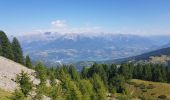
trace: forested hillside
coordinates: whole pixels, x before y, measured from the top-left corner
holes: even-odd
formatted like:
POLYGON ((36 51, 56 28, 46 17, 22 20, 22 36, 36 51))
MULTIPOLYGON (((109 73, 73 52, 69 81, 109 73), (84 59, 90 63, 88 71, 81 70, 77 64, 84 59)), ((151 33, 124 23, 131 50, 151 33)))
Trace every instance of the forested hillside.
MULTIPOLYGON (((165 92, 159 92, 160 86, 166 83, 170 83, 170 68, 166 65, 162 64, 144 63, 136 63, 130 62, 132 63, 110 64, 111 65, 103 64, 99 64, 95 63, 88 67, 84 66, 82 70, 78 71, 77 70, 74 65, 62 65, 53 67, 45 66, 42 62, 38 62, 34 65, 32 65, 32 62, 29 56, 24 57, 23 54, 22 49, 18 40, 15 37, 11 43, 5 33, 1 31, 0 34, 0 38, 1 42, 0 47, 0 52, 1 56, 8 58, 29 68, 29 70, 35 71, 34 76, 38 81, 39 79, 39 84, 35 84, 27 71, 18 72, 16 78, 14 78, 10 81, 17 83, 16 84, 20 87, 15 89, 11 94, 6 94, 10 100, 45 100, 49 99, 54 100, 108 100, 116 99, 121 100, 134 99, 138 99, 145 100, 149 99, 153 100, 158 99, 170 99, 169 91, 165 92), (140 79, 141 80, 151 83, 152 84, 145 83, 141 83, 140 79), (162 82, 162 84, 157 84, 153 82, 162 82)), ((8 72, 11 73, 10 70, 13 71, 15 70, 12 70, 20 67, 11 66, 8 63, 8 68, 10 67, 9 71, 5 70, 1 65, 2 70, 8 74, 8 72)), ((166 88, 170 88, 170 84, 166 84, 166 88)))
POLYGON ((22 48, 17 38, 15 36, 12 41, 13 42, 10 42, 6 34, 4 33, 6 32, 0 31, 0 56, 2 56, 12 60, 23 65, 27 65, 25 66, 30 67, 33 65, 27 63, 31 63, 29 56, 27 54, 26 59, 23 55, 23 53, 22 48))

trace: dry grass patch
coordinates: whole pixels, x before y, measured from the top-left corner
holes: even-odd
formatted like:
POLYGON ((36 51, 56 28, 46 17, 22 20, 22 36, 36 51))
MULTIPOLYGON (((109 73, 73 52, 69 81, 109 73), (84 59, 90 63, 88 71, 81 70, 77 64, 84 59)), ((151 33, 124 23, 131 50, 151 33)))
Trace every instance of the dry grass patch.
POLYGON ((147 99, 152 100, 157 100, 158 98, 158 96, 163 95, 165 95, 166 96, 168 100, 170 100, 170 84, 166 83, 155 82, 145 81, 136 79, 132 79, 130 82, 134 83, 132 86, 132 84, 127 86, 129 91, 130 91, 130 93, 134 95, 140 97, 138 96, 143 96, 147 99))
POLYGON ((0 100, 11 100, 9 98, 11 95, 11 93, 3 90, 1 88, 0 90, 0 100))

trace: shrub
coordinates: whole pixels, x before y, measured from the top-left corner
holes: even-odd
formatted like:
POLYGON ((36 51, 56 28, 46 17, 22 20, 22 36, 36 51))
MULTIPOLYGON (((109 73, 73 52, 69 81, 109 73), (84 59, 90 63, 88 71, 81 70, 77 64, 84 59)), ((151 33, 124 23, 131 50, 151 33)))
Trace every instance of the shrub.
POLYGON ((145 98, 142 94, 141 96, 137 97, 142 100, 146 100, 146 96, 145 98))
POLYGON ((133 97, 129 95, 121 95, 117 97, 116 98, 116 99, 121 100, 131 100, 133 97))
POLYGON ((129 82, 131 81, 127 82, 129 85, 135 85, 133 86, 138 85, 134 82, 129 82))
POLYGON ((156 93, 151 93, 151 95, 156 95, 156 93))
POLYGON ((145 89, 146 88, 145 84, 141 83, 143 84, 139 84, 139 88, 141 89, 145 89))
POLYGON ((15 90, 13 94, 10 98, 10 100, 25 100, 24 94, 19 90, 15 90))
POLYGON ((147 89, 143 89, 142 92, 147 92, 147 89))
POLYGON ((152 84, 149 84, 147 87, 147 89, 152 89, 156 87, 152 84))
POLYGON ((113 94, 117 93, 116 92, 116 90, 117 89, 114 88, 110 89, 110 92, 113 94))
POLYGON ((166 95, 161 95, 157 97, 160 99, 166 99, 167 98, 166 95))

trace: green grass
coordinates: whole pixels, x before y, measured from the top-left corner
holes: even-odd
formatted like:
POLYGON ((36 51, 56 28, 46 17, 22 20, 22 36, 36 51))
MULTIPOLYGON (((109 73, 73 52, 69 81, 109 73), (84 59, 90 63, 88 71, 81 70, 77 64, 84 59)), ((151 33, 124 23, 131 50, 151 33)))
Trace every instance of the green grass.
POLYGON ((165 95, 167 98, 167 100, 170 100, 170 84, 166 83, 155 82, 145 81, 136 79, 133 79, 129 81, 134 85, 127 85, 127 87, 129 91, 130 94, 135 96, 138 97, 144 97, 148 100, 157 100, 158 98, 158 96, 163 95, 165 95))
MULTIPOLYGON (((158 100, 158 96, 163 95, 164 95, 168 98, 165 100, 170 100, 170 84, 166 83, 155 82, 140 80, 136 79, 132 79, 131 81, 130 79, 130 84, 126 84, 126 86, 129 92, 128 95, 124 95, 116 93, 115 96, 115 97, 119 97, 122 100, 140 100, 138 99, 137 98, 137 97, 141 97, 141 98, 143 97, 147 99, 145 100, 158 100), (130 99, 127 99, 128 98, 130 99)), ((3 90, 1 88, 0 90, 0 100, 9 100, 9 98, 11 95, 11 93, 3 90)))
POLYGON ((11 93, 3 90, 1 88, 0 90, 0 100, 11 100, 9 98, 11 95, 11 93))

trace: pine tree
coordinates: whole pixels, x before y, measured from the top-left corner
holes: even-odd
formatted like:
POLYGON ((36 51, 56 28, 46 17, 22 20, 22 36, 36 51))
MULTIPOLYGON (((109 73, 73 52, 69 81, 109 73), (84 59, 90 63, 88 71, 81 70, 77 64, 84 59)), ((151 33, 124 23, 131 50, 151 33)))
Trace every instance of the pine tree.
POLYGON ((63 94, 65 99, 68 100, 81 100, 82 99, 82 95, 79 89, 79 86, 78 88, 76 81, 78 80, 74 81, 73 81, 70 74, 68 73, 67 72, 65 67, 63 66, 59 68, 57 68, 57 74, 56 72, 57 76, 57 77, 61 82, 62 87, 64 91, 63 94))
POLYGON ((0 43, 0 57, 2 54, 2 47, 0 43))
POLYGON ((33 100, 43 100, 44 86, 45 85, 39 84, 35 86, 37 87, 36 88, 35 92, 36 94, 33 98, 33 100))
POLYGON ((121 74, 126 78, 124 79, 128 79, 132 78, 132 72, 130 68, 129 69, 129 64, 126 63, 121 65, 119 71, 120 69, 120 74, 121 74))
POLYGON ((62 87, 59 85, 55 86, 54 87, 53 85, 52 90, 50 94, 51 99, 54 100, 63 100, 62 95, 62 87))
POLYGON ((167 74, 166 67, 162 65, 160 65, 160 69, 162 74, 162 82, 167 82, 167 74))
POLYGON ((109 73, 109 82, 110 84, 110 80, 118 74, 118 69, 116 65, 114 64, 113 63, 110 67, 110 70, 108 71, 109 73))
POLYGON ((166 75, 168 83, 170 83, 170 68, 168 66, 167 69, 167 77, 166 75))
POLYGON ((152 80, 158 82, 163 82, 164 80, 162 73, 161 68, 159 65, 155 65, 157 66, 153 67, 152 80))
POLYGON ((4 32, 2 31, 0 31, 0 46, 1 52, 0 50, 1 56, 11 59, 12 61, 13 59, 14 58, 12 49, 11 44, 8 38, 4 32))
POLYGON ((148 80, 150 81, 152 79, 152 75, 151 68, 149 64, 145 64, 144 66, 143 64, 143 78, 141 79, 148 80))
POLYGON ((89 69, 85 67, 84 66, 81 72, 82 79, 83 78, 87 78, 88 70, 89 69))
POLYGON ((107 74, 103 66, 102 65, 98 65, 97 70, 98 68, 97 74, 99 74, 102 79, 102 80, 104 83, 105 87, 108 87, 108 79, 107 74))
POLYGON ((79 89, 79 87, 77 87, 75 82, 73 81, 68 81, 68 85, 67 90, 68 90, 67 95, 67 100, 82 100, 82 95, 79 89))
POLYGON ((112 80, 112 86, 114 86, 114 87, 118 93, 124 93, 125 91, 125 86, 124 88, 125 80, 124 76, 120 75, 116 75, 112 80))
POLYGON ((27 73, 26 74, 23 70, 18 76, 17 74, 17 79, 16 80, 19 85, 21 90, 25 97, 27 97, 29 93, 30 92, 31 92, 33 88, 33 84, 31 80, 30 79, 30 78, 27 73))
POLYGON ((79 80, 80 79, 80 75, 79 74, 76 70, 74 66, 75 65, 70 65, 69 69, 69 73, 70 73, 72 79, 75 80, 79 80))
POLYGON ((12 48, 14 57, 14 61, 20 63, 20 64, 24 64, 24 61, 22 49, 19 42, 16 37, 14 37, 12 43, 12 48))
POLYGON ((40 79, 40 84, 41 84, 45 85, 46 83, 47 77, 47 73, 46 69, 42 63, 40 62, 38 62, 35 68, 36 72, 36 77, 40 79))
POLYGON ((82 96, 82 100, 93 100, 94 93, 93 86, 89 80, 88 80, 82 79, 84 80, 80 80, 79 85, 79 87, 83 97, 82 96))
POLYGON ((105 87, 103 82, 102 81, 101 77, 97 74, 94 74, 91 81, 92 81, 93 86, 95 91, 97 94, 97 100, 107 100, 106 94, 107 92, 106 91, 106 87, 105 87))
POLYGON ((32 64, 30 57, 27 55, 25 61, 25 66, 29 68, 32 68, 33 67, 32 64))
POLYGON ((136 73, 137 71, 137 79, 142 79, 143 77, 143 68, 141 64, 139 64, 135 67, 137 68, 136 73))

